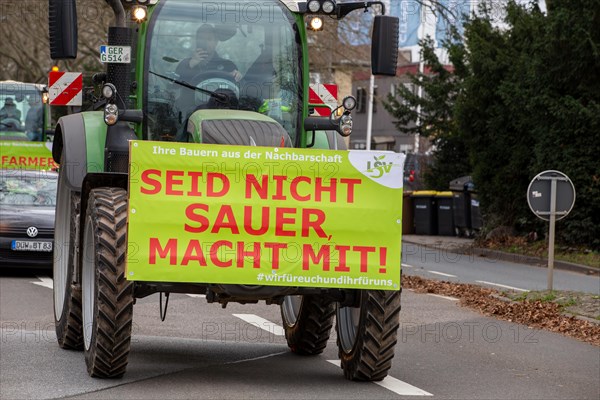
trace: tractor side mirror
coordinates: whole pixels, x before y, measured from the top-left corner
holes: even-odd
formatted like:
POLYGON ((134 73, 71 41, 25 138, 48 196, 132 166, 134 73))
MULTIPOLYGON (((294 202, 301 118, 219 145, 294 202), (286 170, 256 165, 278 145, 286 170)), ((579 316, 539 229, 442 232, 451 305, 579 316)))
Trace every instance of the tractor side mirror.
POLYGON ((77 57, 77 42, 78 38, 77 31, 77 23, 76 0, 49 0, 49 39, 51 59, 73 59, 77 57))
POLYGON ((371 56, 372 70, 372 75, 379 75, 396 76, 398 54, 399 38, 399 18, 391 16, 379 15, 374 18, 372 38, 372 52, 371 56))

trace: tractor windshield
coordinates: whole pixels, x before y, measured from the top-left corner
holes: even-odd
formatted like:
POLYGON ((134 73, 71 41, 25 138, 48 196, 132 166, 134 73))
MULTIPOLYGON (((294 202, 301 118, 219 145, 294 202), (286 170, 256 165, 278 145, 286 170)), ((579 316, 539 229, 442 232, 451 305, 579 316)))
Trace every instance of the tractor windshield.
POLYGON ((7 138, 8 135, 17 139, 21 136, 33 140, 42 140, 42 133, 44 121, 43 106, 42 98, 40 90, 35 85, 9 81, 0 82, 0 137, 7 138))
POLYGON ((294 140, 300 125, 302 97, 300 46, 293 15, 276 0, 246 3, 228 0, 209 2, 178 0, 168 0, 159 4, 154 12, 150 23, 146 55, 147 68, 145 106, 148 118, 147 137, 152 140, 170 140, 189 141, 188 120, 193 112, 200 109, 220 108, 252 111, 269 115, 280 123, 294 140))

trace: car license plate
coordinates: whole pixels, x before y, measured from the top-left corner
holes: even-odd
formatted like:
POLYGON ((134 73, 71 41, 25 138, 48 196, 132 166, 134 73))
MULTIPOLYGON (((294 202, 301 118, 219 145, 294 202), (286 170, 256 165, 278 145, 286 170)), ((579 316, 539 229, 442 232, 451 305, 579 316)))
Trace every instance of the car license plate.
POLYGON ((47 252, 51 252, 53 249, 53 242, 29 241, 22 241, 14 240, 11 244, 12 250, 19 251, 30 251, 47 252))

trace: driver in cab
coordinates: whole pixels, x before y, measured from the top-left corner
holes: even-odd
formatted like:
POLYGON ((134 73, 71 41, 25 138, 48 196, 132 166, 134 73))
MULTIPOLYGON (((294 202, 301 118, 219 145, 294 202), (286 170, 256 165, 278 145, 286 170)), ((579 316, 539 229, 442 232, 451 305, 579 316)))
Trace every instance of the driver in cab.
POLYGON ((242 76, 233 62, 222 58, 216 53, 216 47, 219 41, 217 32, 213 26, 209 24, 204 24, 197 29, 196 36, 196 48, 192 56, 181 61, 175 72, 182 80, 189 83, 194 77, 203 72, 214 71, 230 73, 232 78, 237 82, 241 81, 242 76))

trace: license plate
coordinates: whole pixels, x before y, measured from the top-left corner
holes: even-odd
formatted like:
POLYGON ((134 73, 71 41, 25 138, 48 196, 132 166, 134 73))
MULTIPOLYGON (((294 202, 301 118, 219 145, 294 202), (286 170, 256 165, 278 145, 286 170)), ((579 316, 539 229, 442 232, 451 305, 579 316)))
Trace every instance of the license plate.
POLYGON ((51 252, 53 249, 53 242, 27 241, 22 241, 14 240, 11 244, 12 250, 19 251, 30 251, 47 252, 51 252))

